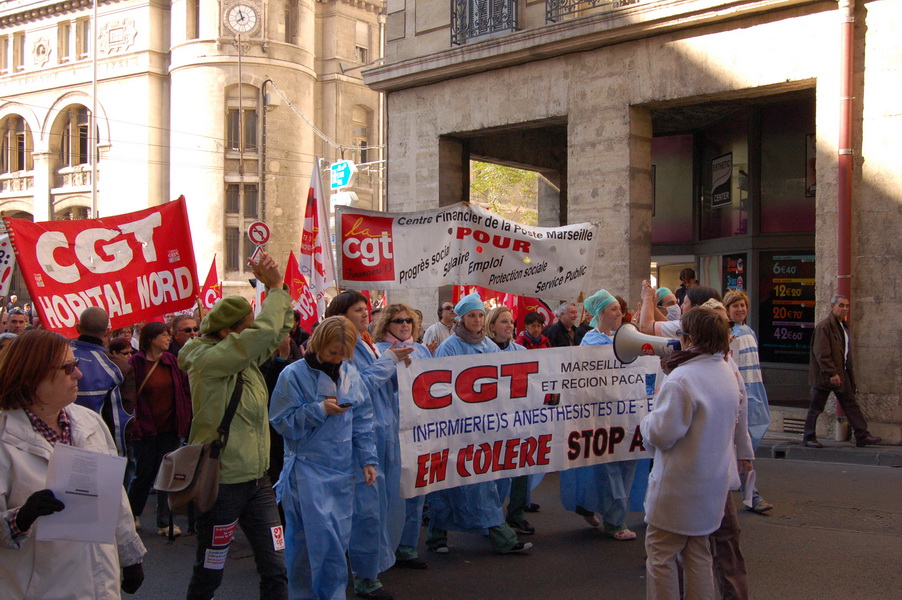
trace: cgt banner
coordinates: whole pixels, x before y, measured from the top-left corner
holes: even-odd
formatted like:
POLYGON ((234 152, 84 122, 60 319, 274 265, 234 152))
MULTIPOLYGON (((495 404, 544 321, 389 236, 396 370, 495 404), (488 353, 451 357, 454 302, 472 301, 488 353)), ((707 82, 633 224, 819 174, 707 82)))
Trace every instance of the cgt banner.
POLYGON ((402 496, 413 497, 437 490, 506 477, 562 470, 613 461, 632 460, 647 457, 638 428, 640 420, 651 410, 659 362, 656 357, 643 357, 628 366, 617 361, 610 345, 482 354, 413 361, 409 368, 399 368, 400 438, 402 453, 402 496))
POLYGON ((82 310, 97 305, 108 312, 113 329, 192 307, 199 292, 194 255, 184 196, 175 201, 136 212, 96 219, 34 223, 23 219, 5 219, 29 293, 45 327, 68 337, 77 337, 75 325, 82 310))
POLYGON ((340 284, 353 289, 386 289, 431 288, 451 284, 478 285, 524 296, 577 297, 591 277, 597 245, 597 227, 584 223, 552 228, 526 226, 504 218, 471 204, 460 203, 449 207, 412 213, 383 213, 338 206, 336 219, 339 236, 340 284))

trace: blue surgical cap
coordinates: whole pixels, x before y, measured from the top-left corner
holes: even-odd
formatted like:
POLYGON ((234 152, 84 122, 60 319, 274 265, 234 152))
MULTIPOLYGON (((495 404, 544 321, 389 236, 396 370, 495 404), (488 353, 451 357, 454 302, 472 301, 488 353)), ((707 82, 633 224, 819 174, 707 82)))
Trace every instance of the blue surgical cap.
POLYGON ((656 304, 660 304, 665 296, 673 293, 669 288, 665 287, 661 287, 657 289, 655 297, 656 301, 656 304))
POLYGON ((584 301, 584 306, 585 310, 594 316, 589 325, 594 328, 598 323, 598 314, 612 304, 618 302, 616 298, 604 289, 601 289, 584 301))
POLYGON ((485 306, 478 293, 474 292, 464 297, 455 305, 454 310, 455 314, 458 315, 458 319, 467 313, 473 310, 480 310, 485 312, 485 306))

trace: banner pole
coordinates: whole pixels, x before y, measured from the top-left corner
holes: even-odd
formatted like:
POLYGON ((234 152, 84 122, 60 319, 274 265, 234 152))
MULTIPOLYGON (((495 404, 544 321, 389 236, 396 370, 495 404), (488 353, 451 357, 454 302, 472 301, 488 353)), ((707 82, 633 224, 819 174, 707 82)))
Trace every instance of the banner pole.
POLYGON ((205 312, 203 304, 201 299, 198 295, 196 298, 196 305, 198 312, 199 318, 202 320, 205 316, 205 312))

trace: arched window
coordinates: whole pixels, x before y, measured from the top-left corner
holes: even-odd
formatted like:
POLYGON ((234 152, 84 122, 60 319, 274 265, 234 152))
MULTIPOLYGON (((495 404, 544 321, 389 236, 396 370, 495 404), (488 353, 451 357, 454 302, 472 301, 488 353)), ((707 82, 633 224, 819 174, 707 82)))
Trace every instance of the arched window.
POLYGON ((5 119, 0 126, 3 137, 0 149, 0 173, 10 173, 20 171, 29 171, 33 169, 33 161, 32 157, 33 147, 33 142, 31 130, 22 118, 18 116, 10 116, 5 119))

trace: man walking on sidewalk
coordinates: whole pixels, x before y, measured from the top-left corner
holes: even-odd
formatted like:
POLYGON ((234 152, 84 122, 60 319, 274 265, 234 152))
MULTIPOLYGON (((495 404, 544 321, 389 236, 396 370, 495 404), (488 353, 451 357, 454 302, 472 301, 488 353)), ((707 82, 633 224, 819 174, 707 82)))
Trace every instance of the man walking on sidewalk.
POLYGON ((856 401, 850 338, 846 320, 850 307, 849 298, 837 294, 831 301, 831 313, 816 325, 811 346, 809 376, 809 383, 812 387, 810 404, 805 424, 802 446, 821 449, 823 445, 816 439, 816 426, 817 418, 823 411, 830 392, 834 392, 853 430, 857 447, 880 443, 881 438, 871 435, 868 431, 866 422, 856 401))

